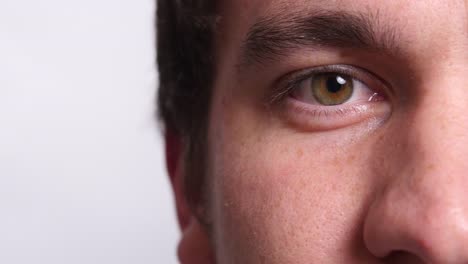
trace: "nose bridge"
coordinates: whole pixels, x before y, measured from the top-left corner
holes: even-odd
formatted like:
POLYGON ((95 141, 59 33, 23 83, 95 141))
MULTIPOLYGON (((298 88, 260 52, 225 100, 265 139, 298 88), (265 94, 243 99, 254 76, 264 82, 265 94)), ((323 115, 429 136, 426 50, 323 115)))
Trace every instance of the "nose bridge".
POLYGON ((468 147, 468 85, 464 85, 468 80, 461 67, 441 67, 438 72, 433 73, 416 88, 421 91, 418 101, 408 108, 403 126, 405 135, 400 135, 396 140, 405 142, 399 145, 403 148, 395 150, 405 153, 397 153, 396 157, 405 157, 405 160, 400 160, 403 169, 397 179, 399 181, 407 181, 408 190, 413 194, 423 195, 428 197, 435 197, 433 203, 444 203, 452 197, 448 193, 454 194, 458 191, 465 193, 460 198, 468 199, 468 147))
POLYGON ((464 76, 452 73, 452 75, 437 76, 424 83, 424 91, 419 102, 410 108, 404 115, 404 124, 399 124, 393 133, 395 134, 392 152, 388 153, 386 179, 382 189, 371 206, 365 225, 365 238, 368 248, 378 256, 384 256, 394 252, 400 251, 415 255, 427 263, 445 263, 464 264, 468 263, 468 100, 467 87, 452 85, 461 82, 464 76))
MULTIPOLYGON (((409 150, 413 156, 412 159, 413 163, 409 165, 420 171, 421 177, 427 178, 431 175, 447 174, 464 177, 463 168, 467 169, 468 159, 468 84, 468 78, 463 74, 468 74, 468 71, 463 72, 460 68, 446 67, 435 73, 425 80, 419 86, 420 93, 419 100, 410 107, 405 120, 405 125, 407 134, 406 143, 410 148, 404 151, 409 150)), ((435 181, 441 177, 436 176, 435 181)), ((448 179, 441 179, 445 182, 448 179)))

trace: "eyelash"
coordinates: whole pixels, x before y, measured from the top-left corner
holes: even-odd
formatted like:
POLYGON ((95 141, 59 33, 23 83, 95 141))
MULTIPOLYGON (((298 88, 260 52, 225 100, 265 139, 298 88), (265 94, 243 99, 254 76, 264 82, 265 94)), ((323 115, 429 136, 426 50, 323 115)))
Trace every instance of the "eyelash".
MULTIPOLYGON (((388 86, 385 82, 375 75, 359 67, 348 65, 326 65, 303 70, 291 73, 279 79, 277 87, 272 96, 271 102, 288 103, 284 112, 292 113, 290 119, 299 120, 300 124, 316 129, 328 129, 343 126, 360 118, 362 119, 367 116, 376 115, 383 110, 390 113, 389 108, 374 109, 377 102, 386 101, 388 93, 388 86), (319 105, 313 105, 294 99, 292 95, 295 90, 300 88, 302 83, 320 74, 335 74, 348 76, 354 80, 362 83, 370 89, 374 94, 371 101, 363 103, 344 103, 340 105, 327 106, 319 105), (378 95, 377 100, 374 100, 374 95, 378 95)), ((384 105, 389 106, 389 104, 384 105)))

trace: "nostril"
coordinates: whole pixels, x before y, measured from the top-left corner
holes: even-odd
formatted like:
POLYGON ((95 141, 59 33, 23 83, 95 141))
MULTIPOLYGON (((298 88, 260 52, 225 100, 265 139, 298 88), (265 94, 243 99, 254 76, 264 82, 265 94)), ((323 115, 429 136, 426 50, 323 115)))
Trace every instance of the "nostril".
POLYGON ((384 263, 396 263, 394 264, 401 263, 422 264, 426 263, 421 259, 415 255, 403 250, 396 250, 394 251, 393 251, 388 255, 382 259, 384 263))

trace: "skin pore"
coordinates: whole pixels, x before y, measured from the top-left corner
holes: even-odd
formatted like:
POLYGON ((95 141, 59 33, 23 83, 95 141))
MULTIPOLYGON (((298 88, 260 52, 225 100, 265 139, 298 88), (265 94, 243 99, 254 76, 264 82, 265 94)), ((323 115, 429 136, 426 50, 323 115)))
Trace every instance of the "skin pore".
POLYGON ((180 142, 172 138, 167 142, 169 171, 173 182, 182 232, 179 255, 182 264, 209 263, 275 264, 294 263, 409 263, 468 264, 468 114, 468 13, 466 0, 388 1, 352 0, 226 0, 221 2, 219 23, 216 38, 216 71, 208 130, 207 203, 202 205, 205 224, 192 214, 182 192, 183 164, 180 142))

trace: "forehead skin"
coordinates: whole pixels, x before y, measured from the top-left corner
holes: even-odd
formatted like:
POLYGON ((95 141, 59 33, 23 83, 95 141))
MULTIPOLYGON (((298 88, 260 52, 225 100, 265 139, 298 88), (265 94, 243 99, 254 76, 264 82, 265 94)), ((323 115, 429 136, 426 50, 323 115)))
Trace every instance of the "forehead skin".
POLYGON ((325 1, 225 0, 221 6, 219 29, 216 38, 216 77, 210 115, 209 140, 210 216, 213 222, 212 237, 218 263, 380 263, 382 257, 394 251, 403 252, 392 259, 384 259, 389 263, 468 263, 468 256, 461 254, 460 244, 468 241, 468 161, 468 153, 463 146, 468 146, 468 95, 466 86, 468 73, 468 37, 467 0, 414 1, 410 0, 378 1, 351 0, 325 1), (349 64, 368 70, 392 85, 388 101, 392 108, 389 116, 367 120, 353 126, 325 131, 311 131, 285 121, 282 111, 268 105, 264 99, 280 77, 294 71, 330 64, 349 64), (296 47, 285 56, 245 69, 241 68, 244 44, 250 28, 264 17, 286 17, 290 14, 309 14, 328 10, 373 16, 375 31, 391 28, 395 33, 395 41, 399 48, 397 54, 385 54, 360 48, 316 47, 296 47), (389 227, 389 233, 404 234, 396 239, 375 238, 365 234, 365 230, 379 230, 378 234, 387 234, 374 224, 376 220, 389 227), (433 230, 445 230, 441 234, 433 230))

